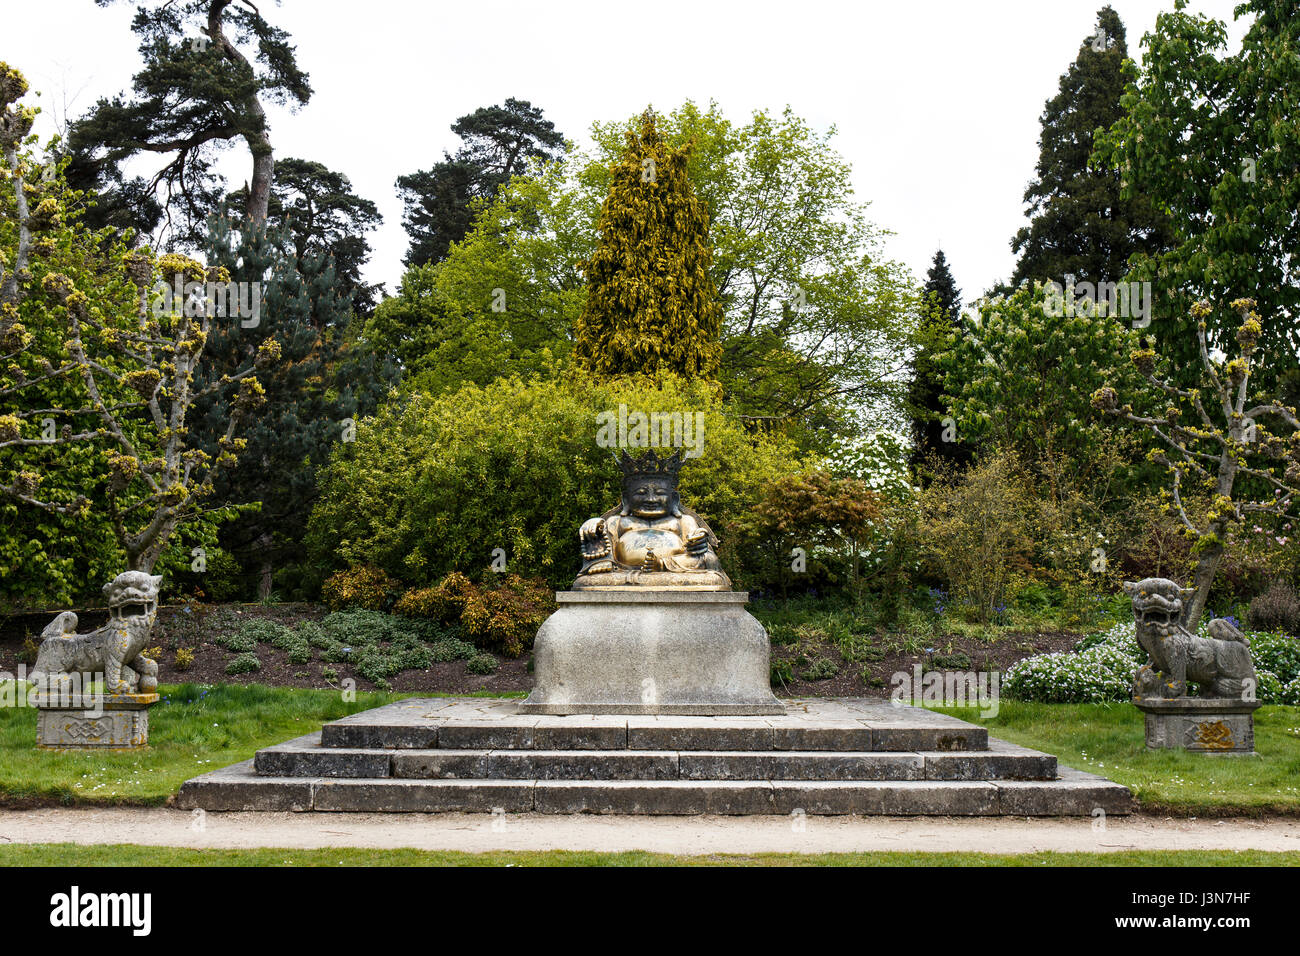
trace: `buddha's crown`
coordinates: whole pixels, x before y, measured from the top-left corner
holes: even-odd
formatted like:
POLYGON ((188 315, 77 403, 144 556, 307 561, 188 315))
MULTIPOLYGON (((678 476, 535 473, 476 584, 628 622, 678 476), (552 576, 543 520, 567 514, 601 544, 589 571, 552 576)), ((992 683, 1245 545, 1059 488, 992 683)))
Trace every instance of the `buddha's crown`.
POLYGON ((659 456, 652 448, 645 455, 638 458, 631 457, 626 450, 622 451, 618 463, 625 483, 643 477, 666 477, 672 479, 675 486, 682 463, 681 451, 675 452, 670 456, 659 456))

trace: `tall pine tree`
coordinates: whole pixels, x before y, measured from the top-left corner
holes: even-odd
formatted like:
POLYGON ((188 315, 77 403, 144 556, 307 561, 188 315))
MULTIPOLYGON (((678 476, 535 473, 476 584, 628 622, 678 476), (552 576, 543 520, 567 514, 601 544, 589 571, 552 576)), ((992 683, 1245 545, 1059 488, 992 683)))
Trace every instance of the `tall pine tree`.
POLYGON ((1077 57, 1060 80, 1059 93, 1047 102, 1041 118, 1040 156, 1035 177, 1024 194, 1031 222, 1019 231, 1010 245, 1019 256, 1011 282, 1013 287, 1025 280, 1042 279, 1065 284, 1071 274, 1076 282, 1119 282, 1127 274, 1129 257, 1137 252, 1152 252, 1170 245, 1169 227, 1147 196, 1122 197, 1120 172, 1090 162, 1095 131, 1109 127, 1125 113, 1120 101, 1126 87, 1122 67, 1127 55, 1125 28, 1116 11, 1108 5, 1099 11, 1096 31, 1081 44, 1077 57))
POLYGON ((943 400, 944 389, 942 373, 935 368, 935 353, 946 346, 951 335, 961 333, 961 296, 941 248, 936 252, 923 289, 921 300, 923 323, 921 342, 913 362, 913 374, 908 397, 913 445, 911 464, 915 471, 927 458, 945 459, 955 463, 963 463, 969 460, 969 449, 957 442, 955 432, 946 428, 942 420, 951 413, 943 400))
POLYGON ((405 207, 404 224, 411 242, 404 264, 412 267, 443 260, 452 244, 463 240, 473 226, 475 200, 490 200, 511 177, 524 173, 531 159, 559 159, 565 141, 552 122, 544 119, 542 110, 525 100, 506 98, 504 105, 485 106, 461 117, 450 127, 464 142, 455 155, 444 154, 444 159, 430 168, 398 177, 396 184, 405 207))
POLYGON ((609 192, 598 217, 599 242, 591 258, 584 264, 589 293, 576 327, 575 355, 584 368, 599 375, 668 371, 687 377, 715 377, 719 366, 721 311, 709 271, 711 263, 707 212, 695 193, 686 169, 690 146, 672 149, 661 139, 652 111, 644 112, 639 133, 626 133, 627 149, 611 171, 609 192))
MULTIPOLYGON (((296 560, 316 491, 316 473, 338 441, 350 439, 350 421, 371 414, 398 376, 392 363, 346 344, 343 333, 352 318, 351 303, 328 255, 309 251, 300 258, 295 254, 295 238, 287 226, 267 228, 220 215, 212 218, 207 255, 211 264, 225 266, 235 282, 261 283, 261 309, 256 321, 233 316, 218 324, 207 345, 210 377, 217 378, 255 352, 265 339, 279 341, 281 359, 261 374, 266 402, 245 432, 247 450, 214 488, 216 502, 232 506, 261 502, 221 529, 221 545, 244 569, 242 592, 267 596, 275 583, 284 593, 304 593, 312 590, 296 560)), ((216 399, 199 408, 192 430, 214 442, 229 411, 216 399)))
MULTIPOLYGON (((134 96, 100 100, 70 131, 70 185, 100 193, 100 203, 85 220, 92 226, 131 224, 145 232, 160 224, 175 244, 201 249, 207 216, 217 207, 224 185, 214 166, 219 153, 241 139, 253 158, 244 213, 256 224, 266 220, 274 172, 272 143, 264 103, 305 106, 312 93, 307 74, 299 69, 289 34, 267 22, 253 4, 236 4, 228 0, 152 0, 139 6, 132 25, 144 64, 133 80, 134 96), (121 165, 146 156, 167 157, 148 181, 126 178, 121 165)), ((95 0, 105 7, 118 0, 95 0)))

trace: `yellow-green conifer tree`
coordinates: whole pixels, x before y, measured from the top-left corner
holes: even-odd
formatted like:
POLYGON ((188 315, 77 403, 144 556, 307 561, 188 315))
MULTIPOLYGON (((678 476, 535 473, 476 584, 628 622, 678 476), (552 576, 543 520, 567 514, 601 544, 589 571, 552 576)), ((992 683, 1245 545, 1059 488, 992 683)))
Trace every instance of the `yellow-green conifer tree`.
POLYGON ((601 376, 668 371, 690 378, 715 376, 719 365, 721 312, 709 273, 711 261, 707 212, 695 193, 687 172, 688 146, 673 150, 661 139, 651 110, 642 115, 640 134, 628 131, 626 151, 611 172, 611 186, 598 220, 600 240, 593 256, 584 264, 589 294, 577 324, 575 350, 580 365, 601 376))

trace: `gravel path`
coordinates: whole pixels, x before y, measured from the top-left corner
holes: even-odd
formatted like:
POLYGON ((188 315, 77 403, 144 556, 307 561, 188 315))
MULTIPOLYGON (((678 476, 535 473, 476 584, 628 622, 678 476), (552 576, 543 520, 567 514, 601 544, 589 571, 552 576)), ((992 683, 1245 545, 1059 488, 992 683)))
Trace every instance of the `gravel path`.
POLYGON ((1107 819, 1103 829, 1089 819, 1006 819, 811 817, 802 820, 777 817, 667 817, 446 814, 276 813, 212 813, 130 808, 124 809, 48 809, 0 812, 0 843, 115 843, 202 848, 406 847, 477 852, 497 850, 642 850, 687 855, 719 853, 893 851, 977 851, 1001 853, 1184 849, 1300 851, 1300 819, 1236 820, 1165 819, 1140 816, 1107 819))

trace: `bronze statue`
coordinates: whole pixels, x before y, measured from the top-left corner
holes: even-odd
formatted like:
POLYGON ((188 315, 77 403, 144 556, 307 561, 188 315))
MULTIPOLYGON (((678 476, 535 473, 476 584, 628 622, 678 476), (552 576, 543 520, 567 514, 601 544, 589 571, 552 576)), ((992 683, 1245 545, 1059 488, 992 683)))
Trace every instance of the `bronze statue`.
POLYGON ((681 452, 662 458, 653 450, 635 460, 624 450, 617 462, 623 474, 621 503, 599 517, 586 520, 578 532, 584 562, 572 590, 612 587, 683 588, 720 591, 730 590, 730 581, 716 556, 717 538, 703 519, 679 501, 678 474, 682 464, 681 452))

